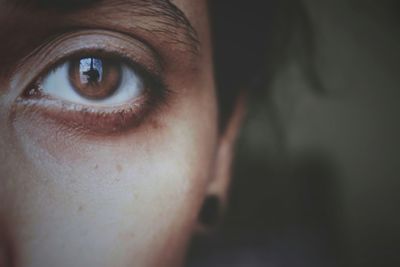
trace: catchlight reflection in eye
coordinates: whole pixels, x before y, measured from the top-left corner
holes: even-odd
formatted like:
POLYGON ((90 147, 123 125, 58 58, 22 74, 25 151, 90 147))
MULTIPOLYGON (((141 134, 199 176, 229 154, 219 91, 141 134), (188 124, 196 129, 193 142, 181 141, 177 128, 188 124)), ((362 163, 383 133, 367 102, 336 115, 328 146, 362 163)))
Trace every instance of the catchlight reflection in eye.
POLYGON ((97 58, 89 57, 91 58, 83 58, 79 60, 78 59, 79 66, 78 70, 79 72, 79 76, 80 82, 84 84, 91 83, 101 82, 103 78, 103 62, 101 59, 97 58))
POLYGON ((39 85, 40 91, 44 94, 54 98, 82 105, 90 105, 113 106, 125 103, 140 96, 144 90, 144 84, 138 73, 131 67, 125 64, 115 60, 105 58, 93 57, 84 57, 74 60, 70 60, 62 64, 46 74, 39 85))

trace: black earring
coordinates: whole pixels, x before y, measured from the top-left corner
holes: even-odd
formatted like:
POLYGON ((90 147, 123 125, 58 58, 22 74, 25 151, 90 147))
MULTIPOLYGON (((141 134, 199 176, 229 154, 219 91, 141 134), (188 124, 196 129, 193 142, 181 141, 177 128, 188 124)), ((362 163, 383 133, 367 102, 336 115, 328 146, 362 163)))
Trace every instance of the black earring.
POLYGON ((220 202, 218 197, 216 196, 208 196, 205 200, 203 204, 202 208, 199 214, 199 220, 205 227, 210 228, 216 226, 219 220, 220 210, 220 202))

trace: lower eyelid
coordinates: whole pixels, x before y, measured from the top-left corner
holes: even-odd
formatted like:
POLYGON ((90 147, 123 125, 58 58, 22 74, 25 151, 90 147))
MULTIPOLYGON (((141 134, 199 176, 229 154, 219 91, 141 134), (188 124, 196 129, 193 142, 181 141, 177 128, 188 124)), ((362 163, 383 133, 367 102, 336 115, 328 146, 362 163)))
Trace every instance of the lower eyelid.
POLYGON ((143 97, 128 105, 125 105, 118 108, 106 109, 89 108, 85 106, 66 104, 56 100, 44 99, 38 101, 34 101, 27 99, 19 99, 16 103, 16 108, 13 110, 20 115, 29 114, 30 116, 33 114, 40 116, 46 120, 50 120, 65 127, 66 129, 70 129, 86 135, 97 136, 111 135, 120 134, 126 130, 135 128, 141 124, 151 110, 151 100, 143 97))

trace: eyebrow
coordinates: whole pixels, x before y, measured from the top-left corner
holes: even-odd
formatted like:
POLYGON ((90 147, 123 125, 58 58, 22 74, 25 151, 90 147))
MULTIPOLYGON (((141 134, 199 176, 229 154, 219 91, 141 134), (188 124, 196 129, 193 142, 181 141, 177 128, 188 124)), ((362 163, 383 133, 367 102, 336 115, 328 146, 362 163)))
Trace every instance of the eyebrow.
POLYGON ((152 31, 163 34, 177 44, 188 46, 190 51, 197 55, 199 49, 200 43, 197 32, 192 25, 182 10, 181 10, 169 0, 4 0, 17 8, 26 9, 34 8, 40 10, 48 10, 63 13, 74 13, 85 10, 95 9, 104 5, 111 14, 114 9, 130 17, 128 13, 135 14, 144 17, 151 17, 156 18, 156 23, 161 26, 157 29, 151 29, 152 31), (178 29, 184 31, 183 35, 179 34, 178 29))

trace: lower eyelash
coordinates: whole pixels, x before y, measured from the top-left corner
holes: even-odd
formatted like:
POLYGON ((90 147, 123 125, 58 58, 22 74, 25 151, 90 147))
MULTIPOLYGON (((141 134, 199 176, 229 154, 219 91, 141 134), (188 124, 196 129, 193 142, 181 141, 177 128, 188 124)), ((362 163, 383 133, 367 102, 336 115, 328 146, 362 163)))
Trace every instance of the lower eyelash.
POLYGON ((136 99, 133 103, 129 103, 116 107, 104 108, 90 107, 79 105, 72 103, 67 103, 61 100, 51 99, 43 96, 39 99, 26 99, 22 98, 18 99, 16 103, 18 111, 38 114, 57 123, 80 133, 93 136, 114 135, 121 133, 129 129, 135 128, 142 123, 149 113, 153 112, 163 105, 164 97, 153 97, 146 93, 144 96, 136 99))

